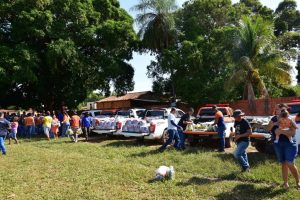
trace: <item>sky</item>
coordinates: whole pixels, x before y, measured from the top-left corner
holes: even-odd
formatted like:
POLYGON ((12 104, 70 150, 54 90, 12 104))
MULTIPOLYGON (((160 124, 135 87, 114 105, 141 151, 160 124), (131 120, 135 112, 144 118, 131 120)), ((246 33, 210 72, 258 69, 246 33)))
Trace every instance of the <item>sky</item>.
MULTIPOLYGON (((133 66, 135 70, 135 74, 134 78, 135 86, 134 91, 147 91, 152 89, 152 80, 147 77, 147 66, 150 64, 151 60, 155 60, 155 57, 148 54, 140 54, 135 52, 133 55, 133 59, 130 62, 132 66, 133 66)), ((119 0, 120 2, 121 7, 128 11, 132 16, 134 19, 136 14, 136 13, 130 10, 130 8, 131 8, 138 3, 138 0, 119 0)), ((266 6, 273 9, 274 10, 276 9, 278 5, 282 0, 261 0, 261 3, 266 6)), ((177 0, 177 3, 180 7, 186 0, 177 0)), ((295 0, 297 1, 298 9, 300 9, 300 0, 295 0)), ((239 0, 232 0, 233 4, 239 2, 239 0)))

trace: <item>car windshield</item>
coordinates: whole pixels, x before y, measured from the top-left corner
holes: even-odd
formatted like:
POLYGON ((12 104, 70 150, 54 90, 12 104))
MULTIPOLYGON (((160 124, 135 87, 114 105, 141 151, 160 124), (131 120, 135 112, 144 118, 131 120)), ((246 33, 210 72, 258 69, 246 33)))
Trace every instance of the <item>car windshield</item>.
POLYGON ((115 115, 114 112, 108 111, 102 111, 101 114, 101 116, 112 117, 115 115))
POLYGON ((99 111, 95 112, 94 111, 94 116, 98 116, 101 115, 101 112, 99 111))
POLYGON ((136 113, 139 118, 144 118, 145 114, 145 111, 143 110, 137 110, 136 113))
POLYGON ((164 117, 164 111, 160 110, 156 110, 154 111, 153 109, 152 111, 148 111, 146 114, 146 117, 149 118, 156 118, 163 119, 164 117))
MULTIPOLYGON (((202 116, 214 116, 215 114, 211 108, 203 108, 205 109, 201 109, 199 115, 202 116)), ((222 115, 227 115, 226 109, 224 108, 219 108, 219 110, 224 114, 222 115)))
POLYGON ((127 117, 129 118, 130 116, 130 111, 119 111, 117 114, 118 116, 127 117))
POLYGON ((300 112, 300 104, 298 105, 289 105, 289 111, 291 114, 295 114, 300 112))

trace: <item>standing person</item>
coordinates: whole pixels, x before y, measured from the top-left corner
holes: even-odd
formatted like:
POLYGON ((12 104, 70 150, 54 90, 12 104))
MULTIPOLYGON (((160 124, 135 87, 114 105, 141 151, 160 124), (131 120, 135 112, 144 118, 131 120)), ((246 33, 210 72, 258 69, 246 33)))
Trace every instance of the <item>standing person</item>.
POLYGON ((19 124, 18 121, 18 117, 14 117, 13 122, 11 124, 11 131, 9 137, 9 146, 11 143, 12 139, 15 140, 16 144, 19 144, 17 137, 18 128, 19 124))
MULTIPOLYGON (((288 109, 288 106, 284 104, 281 104, 276 106, 275 111, 275 116, 272 117, 269 123, 268 127, 272 134, 272 140, 274 141, 276 137, 276 132, 279 136, 278 143, 274 143, 274 149, 278 160, 281 164, 281 168, 283 181, 283 187, 286 189, 290 188, 288 180, 289 170, 295 179, 297 189, 300 189, 300 183, 299 172, 295 164, 295 160, 297 156, 298 152, 298 147, 295 136, 296 132, 296 128, 291 128, 288 130, 283 130, 279 128, 280 115, 282 111, 288 109), (293 139, 289 140, 290 136, 293 139)), ((297 124, 299 123, 298 121, 297 124)))
POLYGON ((61 110, 58 114, 57 116, 59 121, 60 121, 60 125, 61 125, 59 128, 59 134, 62 136, 60 137, 64 137, 62 134, 62 124, 64 116, 63 112, 64 114, 64 112, 62 108, 61 110))
POLYGON ((88 113, 87 112, 83 114, 85 115, 83 116, 81 124, 83 133, 85 134, 86 140, 87 141, 88 141, 88 137, 90 133, 90 128, 92 124, 92 120, 88 113))
POLYGON ((2 152, 2 155, 6 155, 7 152, 6 151, 5 143, 4 143, 6 135, 8 134, 8 130, 10 129, 10 122, 4 118, 4 113, 1 112, 0 115, 0 148, 2 152))
POLYGON ((180 149, 184 150, 185 148, 186 133, 185 135, 183 132, 185 130, 186 130, 187 125, 193 123, 191 119, 192 114, 193 116, 194 110, 193 108, 190 108, 188 112, 182 116, 178 124, 178 126, 182 127, 183 130, 179 129, 178 128, 179 138, 180 136, 180 141, 179 145, 180 149))
POLYGON ((36 119, 37 134, 42 134, 43 132, 43 115, 39 113, 38 112, 36 119))
POLYGON ((26 117, 26 113, 24 112, 20 115, 19 119, 18 123, 19 123, 18 131, 21 136, 24 137, 26 136, 26 131, 24 119, 26 117))
POLYGON ((220 142, 218 151, 220 152, 224 152, 225 150, 225 135, 226 127, 223 114, 218 108, 217 106, 213 106, 212 109, 215 114, 215 120, 212 126, 217 125, 217 129, 218 135, 220 139, 220 142))
POLYGON ((72 140, 76 143, 78 142, 78 136, 80 132, 81 128, 80 127, 80 118, 75 111, 74 113, 73 111, 73 114, 71 118, 71 128, 73 132, 73 135, 70 136, 72 140))
POLYGON ((175 121, 176 117, 175 118, 176 110, 175 108, 172 108, 170 113, 168 117, 168 136, 169 136, 166 142, 159 148, 159 152, 164 152, 164 151, 168 145, 170 145, 175 139, 174 147, 178 150, 180 150, 179 144, 180 142, 180 140, 177 129, 182 130, 183 130, 182 127, 178 126, 175 121))
POLYGON ((51 128, 51 132, 54 136, 55 139, 58 139, 58 133, 60 125, 60 122, 56 116, 57 115, 53 115, 53 118, 51 128))
POLYGON ((61 137, 65 137, 66 133, 70 126, 70 117, 65 109, 63 112, 63 121, 61 122, 62 128, 61 137))
POLYGON ((237 147, 234 153, 234 157, 238 160, 242 168, 242 172, 247 172, 250 170, 250 166, 248 160, 247 152, 246 151, 249 145, 250 141, 250 137, 249 137, 252 133, 251 125, 250 124, 247 120, 243 118, 244 114, 241 110, 235 110, 233 114, 233 116, 235 119, 234 127, 235 129, 235 141, 237 145, 237 147))
POLYGON ((46 136, 49 141, 50 139, 50 132, 53 118, 52 120, 52 117, 50 116, 50 112, 48 111, 47 110, 46 115, 43 119, 43 127, 44 133, 46 136))
POLYGON ((33 116, 32 118, 32 113, 28 113, 27 115, 28 116, 24 118, 26 137, 30 139, 31 139, 32 134, 34 130, 35 124, 33 116))

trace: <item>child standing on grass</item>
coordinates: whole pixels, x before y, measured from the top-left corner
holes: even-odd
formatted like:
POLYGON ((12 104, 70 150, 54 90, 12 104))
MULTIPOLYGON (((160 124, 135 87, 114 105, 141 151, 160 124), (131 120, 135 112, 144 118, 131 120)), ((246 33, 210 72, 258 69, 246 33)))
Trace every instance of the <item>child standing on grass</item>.
MULTIPOLYGON (((276 139, 275 138, 274 143, 278 143, 280 136, 279 132, 283 130, 283 131, 287 131, 291 129, 292 128, 297 129, 297 125, 289 118, 289 114, 287 110, 285 109, 283 109, 280 114, 280 118, 278 122, 279 126, 279 128, 275 131, 276 139)), ((292 144, 293 140, 292 142, 292 137, 288 137, 289 140, 292 144)))
POLYGON ((58 139, 58 133, 60 125, 60 122, 56 116, 57 115, 53 115, 53 118, 51 126, 51 132, 54 136, 54 139, 58 139))
POLYGON ((11 133, 9 135, 9 145, 11 145, 12 138, 14 141, 15 139, 16 144, 19 144, 17 137, 17 132, 19 124, 18 122, 18 118, 16 117, 14 117, 13 122, 11 124, 11 133))

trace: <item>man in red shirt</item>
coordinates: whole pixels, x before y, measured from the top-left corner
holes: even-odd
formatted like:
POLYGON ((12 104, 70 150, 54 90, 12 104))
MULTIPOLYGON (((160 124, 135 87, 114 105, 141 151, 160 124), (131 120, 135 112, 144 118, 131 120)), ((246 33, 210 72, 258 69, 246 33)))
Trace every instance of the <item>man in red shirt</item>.
POLYGON ((73 132, 73 133, 70 137, 76 144, 78 141, 78 135, 80 134, 81 130, 80 122, 80 118, 75 111, 74 113, 73 111, 73 114, 71 118, 71 128, 73 132))

